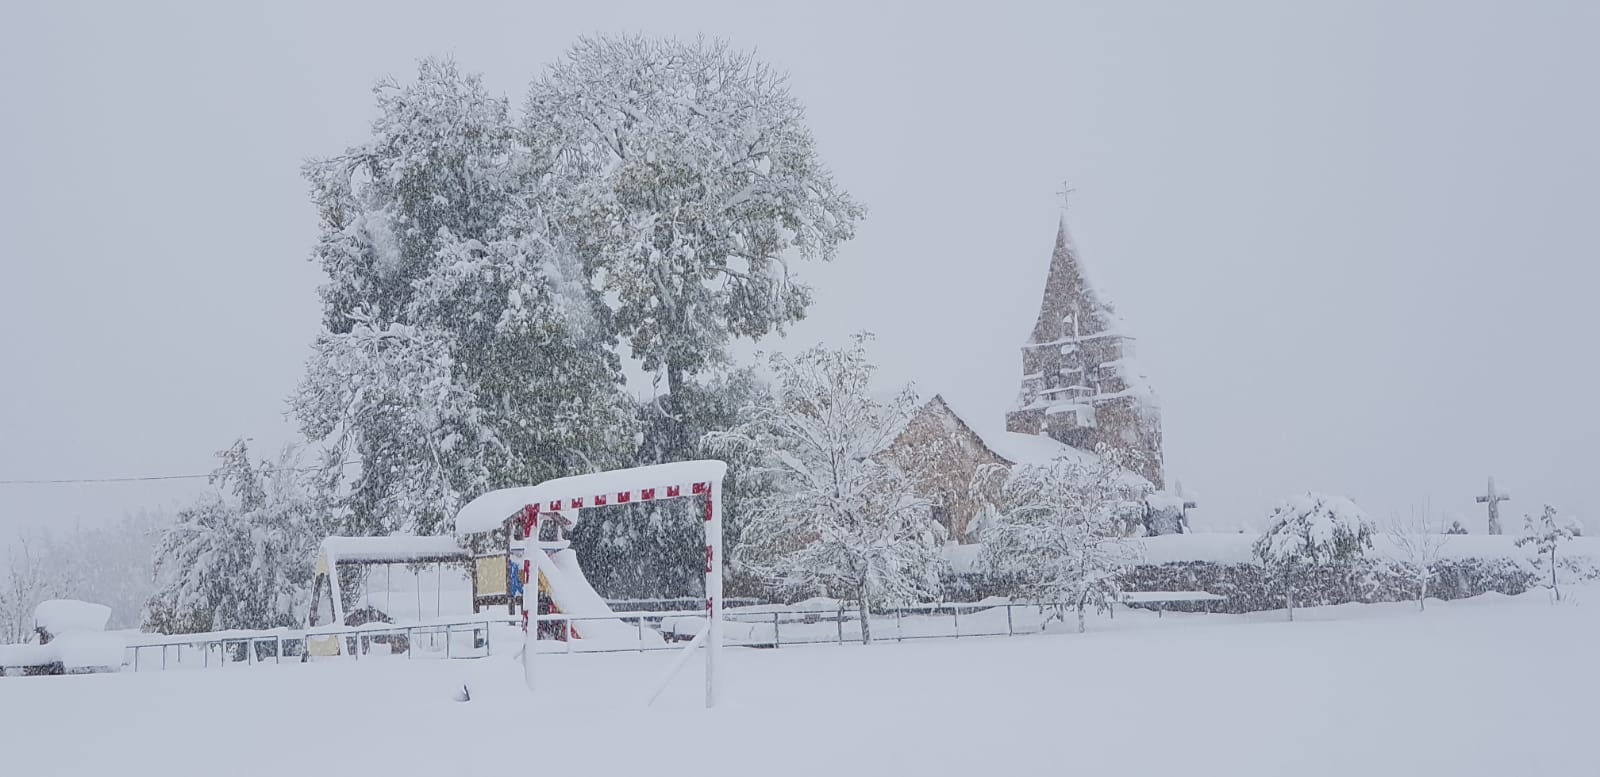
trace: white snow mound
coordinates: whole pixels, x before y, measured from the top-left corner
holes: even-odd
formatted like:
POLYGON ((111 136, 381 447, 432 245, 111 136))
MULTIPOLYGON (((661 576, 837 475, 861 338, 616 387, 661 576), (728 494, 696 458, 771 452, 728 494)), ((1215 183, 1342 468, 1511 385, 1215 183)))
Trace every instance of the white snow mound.
POLYGON ((34 614, 34 627, 43 629, 52 635, 62 635, 71 632, 103 632, 110 617, 112 608, 104 605, 75 600, 63 600, 47 600, 37 605, 34 614))

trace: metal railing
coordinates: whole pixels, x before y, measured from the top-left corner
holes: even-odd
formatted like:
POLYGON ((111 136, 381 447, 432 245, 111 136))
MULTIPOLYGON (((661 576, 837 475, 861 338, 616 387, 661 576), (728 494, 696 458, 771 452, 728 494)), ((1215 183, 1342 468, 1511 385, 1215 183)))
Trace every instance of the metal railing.
POLYGON ((237 665, 276 664, 306 661, 309 657, 308 642, 335 639, 339 645, 338 655, 360 661, 364 656, 375 657, 374 646, 387 646, 389 654, 415 658, 475 658, 490 655, 492 634, 496 626, 519 627, 521 617, 479 615, 411 624, 376 623, 353 627, 324 627, 300 630, 237 631, 171 635, 143 635, 126 643, 124 667, 134 670, 187 668, 209 669, 237 665), (470 638, 466 648, 455 647, 463 634, 470 638), (429 643, 428 649, 418 649, 424 639, 429 643))
MULTIPOLYGON (((373 623, 357 627, 155 636, 129 643, 125 667, 137 671, 270 664, 306 661, 308 640, 338 639, 340 658, 359 661, 382 657, 381 645, 390 657, 451 659, 484 657, 494 653, 493 633, 501 631, 505 651, 522 649, 521 615, 475 616, 412 624, 373 623)), ((867 615, 872 640, 901 642, 918 640, 1021 636, 1043 632, 1050 622, 1070 616, 1075 607, 1066 603, 975 602, 916 605, 874 609, 867 615)), ((706 625, 704 610, 634 610, 600 616, 538 615, 536 621, 560 625, 537 642, 540 654, 642 652, 679 649, 706 625), (633 640, 566 639, 572 626, 594 621, 622 621, 635 627, 633 640)), ((861 617, 856 607, 798 608, 791 606, 757 606, 724 611, 725 645, 758 648, 861 642, 861 617)), ((1162 599, 1147 595, 1132 604, 1159 610, 1162 599)), ((1181 596, 1170 601, 1195 601, 1181 596)))

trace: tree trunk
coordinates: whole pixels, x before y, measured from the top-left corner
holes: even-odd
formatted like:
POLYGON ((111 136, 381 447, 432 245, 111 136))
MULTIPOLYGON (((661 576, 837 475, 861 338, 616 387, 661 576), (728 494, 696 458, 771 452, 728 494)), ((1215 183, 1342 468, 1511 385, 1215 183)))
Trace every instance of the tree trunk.
POLYGON ((857 596, 858 604, 858 613, 861 626, 862 644, 867 645, 871 643, 869 612, 866 595, 865 586, 858 586, 857 596))
POLYGON ((684 376, 682 368, 671 364, 666 365, 667 388, 669 396, 675 396, 677 391, 681 388, 683 382, 684 376))
POLYGON ((1081 599, 1076 608, 1077 620, 1077 632, 1081 634, 1086 631, 1085 620, 1085 606, 1081 599))
POLYGON ((1550 568, 1551 566, 1552 588, 1556 601, 1559 602, 1561 598, 1557 582, 1556 555, 1555 547, 1552 547, 1550 553, 1551 557, 1550 568))
POLYGON ((658 399, 666 416, 665 423, 669 431, 665 436, 665 454, 669 462, 675 456, 686 456, 696 449, 698 441, 689 439, 688 430, 688 420, 685 416, 684 400, 682 393, 685 383, 685 374, 681 367, 668 364, 666 368, 667 382, 667 396, 658 399))
POLYGON ((1428 581, 1426 577, 1420 579, 1420 587, 1418 603, 1419 603, 1419 611, 1425 611, 1425 601, 1428 591, 1428 581))

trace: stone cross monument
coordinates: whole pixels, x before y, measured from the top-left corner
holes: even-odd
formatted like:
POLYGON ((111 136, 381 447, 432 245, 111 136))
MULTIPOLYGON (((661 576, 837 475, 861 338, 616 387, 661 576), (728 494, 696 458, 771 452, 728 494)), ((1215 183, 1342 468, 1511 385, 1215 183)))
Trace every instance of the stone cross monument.
POLYGON ((1502 534, 1502 528, 1500 524, 1498 504, 1511 498, 1510 493, 1501 493, 1496 491, 1493 478, 1491 476, 1488 480, 1487 492, 1483 495, 1476 497, 1476 502, 1488 504, 1488 533, 1492 535, 1502 534))

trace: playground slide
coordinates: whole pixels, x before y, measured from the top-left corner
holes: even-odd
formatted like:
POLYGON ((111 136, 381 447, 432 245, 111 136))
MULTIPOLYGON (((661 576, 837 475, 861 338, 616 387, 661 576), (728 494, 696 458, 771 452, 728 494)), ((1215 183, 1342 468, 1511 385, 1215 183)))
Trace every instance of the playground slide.
MULTIPOLYGON (((594 620, 577 620, 573 624, 581 640, 596 645, 603 643, 620 643, 630 647, 639 645, 640 633, 638 626, 618 619, 604 618, 615 614, 587 580, 578 562, 576 553, 569 548, 557 551, 553 556, 542 551, 532 554, 547 584, 551 600, 560 612, 582 618, 600 617, 594 620)), ((642 633, 647 645, 662 643, 659 633, 647 627, 642 633)))

